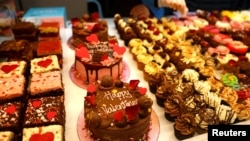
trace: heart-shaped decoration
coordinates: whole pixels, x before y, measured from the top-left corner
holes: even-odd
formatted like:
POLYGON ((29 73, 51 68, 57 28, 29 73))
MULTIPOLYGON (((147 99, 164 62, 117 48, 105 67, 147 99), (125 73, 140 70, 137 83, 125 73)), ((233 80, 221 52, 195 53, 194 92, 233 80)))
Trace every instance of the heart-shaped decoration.
POLYGON ((101 56, 101 61, 103 61, 107 59, 108 59, 109 55, 108 57, 108 54, 103 54, 102 58, 101 56))
POLYGON ((92 34, 88 36, 87 35, 86 40, 89 42, 95 44, 99 42, 99 40, 96 34, 92 34))
POLYGON ((95 92, 96 90, 96 85, 94 84, 90 84, 87 89, 88 92, 91 93, 95 92))
POLYGON ((47 60, 42 60, 37 63, 39 66, 46 68, 52 63, 52 59, 45 59, 47 60))
POLYGON ((6 113, 10 114, 14 114, 16 111, 16 107, 13 105, 9 105, 11 106, 8 106, 5 110, 6 113))
POLYGON ((29 141, 54 141, 54 134, 51 132, 47 132, 43 134, 34 134, 30 137, 29 141))
POLYGON ((55 111, 49 111, 49 113, 48 111, 46 115, 48 120, 52 120, 53 118, 57 116, 57 112, 55 111))
POLYGON ((90 55, 87 48, 82 46, 82 47, 76 49, 76 56, 80 58, 88 58, 89 60, 90 56, 90 55))
POLYGON ((32 102, 32 107, 36 108, 35 109, 39 108, 42 104, 42 101, 40 100, 36 100, 32 102))
POLYGON ((1 68, 1 70, 7 74, 8 73, 16 69, 19 65, 15 64, 11 64, 13 65, 3 65, 1 68))
POLYGON ((147 91, 147 88, 139 87, 138 90, 141 95, 145 95, 147 91))
POLYGON ((125 47, 121 47, 117 45, 114 45, 113 48, 113 50, 119 54, 119 55, 123 55, 125 53, 126 49, 125 47))

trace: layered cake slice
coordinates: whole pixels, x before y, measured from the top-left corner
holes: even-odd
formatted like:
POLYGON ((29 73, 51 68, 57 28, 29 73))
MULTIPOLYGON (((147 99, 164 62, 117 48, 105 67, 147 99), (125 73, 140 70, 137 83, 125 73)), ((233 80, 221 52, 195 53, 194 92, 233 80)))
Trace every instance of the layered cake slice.
POLYGON ((60 30, 59 23, 57 22, 42 22, 39 26, 38 28, 39 32, 39 40, 47 40, 60 39, 59 32, 60 34, 60 30))
POLYGON ((36 73, 32 74, 30 81, 30 83, 28 87, 28 91, 30 95, 35 97, 46 96, 44 95, 48 96, 53 95, 53 96, 58 95, 63 95, 64 91, 63 85, 62 83, 62 79, 61 72, 59 71, 50 71, 48 72, 40 73, 36 73))
POLYGON ((14 35, 15 40, 27 40, 31 42, 37 41, 38 30, 37 29, 34 24, 35 23, 24 21, 19 21, 21 22, 17 22, 14 26, 13 24, 12 31, 14 35))
POLYGON ((64 141, 64 127, 61 125, 50 125, 48 126, 44 126, 29 128, 24 128, 23 131, 22 141, 64 141))
MULTIPOLYGON (((20 131, 22 115, 23 103, 18 101, 16 102, 9 102, 2 104, 0 104, 0 131, 11 131, 17 134, 18 134, 19 130, 20 131)), ((1 136, 0 138, 1 140, 1 136)))
POLYGON ((31 67, 30 72, 31 74, 40 73, 56 70, 60 70, 59 62, 58 61, 58 57, 55 55, 48 55, 50 56, 41 57, 32 59, 31 62, 31 67))
POLYGON ((25 91, 26 83, 26 78, 22 75, 11 75, 11 76, 3 78, 0 78, 0 102, 4 102, 8 100, 12 100, 24 97, 25 95, 26 89, 25 91))
POLYGON ((57 124, 64 125, 65 121, 64 104, 64 97, 62 96, 51 96, 49 97, 44 97, 32 99, 29 99, 27 103, 27 106, 24 118, 24 127, 32 127, 36 126, 43 125, 57 124))
POLYGON ((0 65, 0 77, 8 77, 12 75, 24 75, 26 70, 27 64, 25 61, 12 61, 8 62, 1 62, 0 65))

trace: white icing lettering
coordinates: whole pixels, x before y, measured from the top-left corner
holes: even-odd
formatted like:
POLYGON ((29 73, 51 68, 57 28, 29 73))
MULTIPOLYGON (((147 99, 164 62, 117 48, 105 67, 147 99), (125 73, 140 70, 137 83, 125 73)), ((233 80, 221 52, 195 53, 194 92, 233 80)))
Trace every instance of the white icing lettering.
POLYGON ((115 105, 110 104, 108 105, 104 105, 101 107, 103 111, 107 114, 109 114, 118 110, 125 109, 127 107, 128 107, 132 106, 137 105, 138 101, 137 103, 137 99, 129 101, 125 100, 120 102, 122 103, 115 105))
POLYGON ((105 92, 104 95, 104 99, 111 100, 115 100, 117 98, 120 100, 128 98, 132 98, 132 95, 130 94, 128 90, 124 91, 121 91, 116 93, 112 93, 109 91, 105 92))

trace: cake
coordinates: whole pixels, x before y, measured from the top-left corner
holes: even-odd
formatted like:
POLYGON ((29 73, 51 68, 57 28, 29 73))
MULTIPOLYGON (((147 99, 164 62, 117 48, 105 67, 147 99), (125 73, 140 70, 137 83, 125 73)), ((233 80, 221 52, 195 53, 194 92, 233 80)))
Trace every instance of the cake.
POLYGON ((48 96, 63 95, 64 93, 64 88, 62 82, 62 75, 60 71, 47 71, 49 72, 40 73, 36 73, 32 74, 31 78, 29 83, 30 83, 28 87, 28 93, 31 95, 29 96, 37 97, 44 96, 48 96))
POLYGON ((12 31, 14 35, 15 40, 26 40, 32 42, 37 41, 38 37, 38 31, 34 24, 34 23, 26 21, 19 21, 21 22, 16 22, 12 27, 12 31))
POLYGON ((119 80, 115 81, 111 76, 106 75, 105 74, 97 85, 92 84, 88 86, 87 91, 87 95, 84 99, 84 114, 86 126, 87 130, 91 133, 91 137, 96 140, 115 140, 119 141, 136 140, 147 140, 148 135, 147 135, 150 129, 151 121, 152 101, 146 94, 147 90, 146 88, 139 86, 139 80, 132 80, 128 83, 123 82, 119 80))
POLYGON ((37 127, 25 128, 24 127, 22 135, 23 133, 22 141, 54 141, 64 141, 64 127, 61 125, 50 125, 48 126, 41 126, 37 127))
POLYGON ((75 18, 71 19, 72 27, 72 42, 74 42, 74 40, 78 40, 79 39, 84 41, 86 38, 88 36, 92 34, 96 34, 100 41, 107 41, 108 39, 108 26, 107 21, 103 19, 99 19, 94 17, 90 15, 89 15, 79 18, 75 18))
POLYGON ((31 69, 30 67, 30 72, 31 74, 40 73, 56 70, 60 70, 60 66, 58 61, 58 57, 55 55, 47 55, 49 56, 40 57, 32 59, 30 63, 31 69))
POLYGON ((24 75, 10 75, 12 76, 1 78, 0 79, 0 85, 1 89, 0 90, 0 103, 3 102, 5 102, 9 100, 13 100, 17 99, 24 98, 26 94, 26 89, 25 91, 26 85, 26 77, 25 79, 24 75))
POLYGON ((86 37, 88 41, 83 44, 78 45, 75 52, 75 62, 74 64, 75 70, 79 78, 82 80, 83 84, 86 84, 95 83, 105 75, 110 75, 117 80, 122 77, 123 69, 123 54, 125 53, 126 49, 125 47, 121 46, 119 46, 117 41, 115 37, 110 37, 108 41, 103 42, 98 39, 97 35, 93 34, 90 34, 92 35, 86 37))
POLYGON ((60 30, 59 23, 57 22, 43 22, 39 25, 38 29, 39 33, 38 37, 39 35, 39 40, 49 40, 60 39, 60 30))
POLYGON ((15 137, 14 133, 10 131, 0 131, 0 140, 3 141, 14 141, 15 137))
POLYGON ((61 40, 59 39, 54 39, 52 40, 46 40, 38 41, 37 49, 37 53, 36 51, 38 57, 42 57, 50 55, 56 55, 58 58, 58 60, 61 67, 63 65, 62 54, 62 49, 61 40))
POLYGON ((24 107, 23 108, 24 104, 22 102, 18 101, 14 102, 8 102, 1 104, 0 105, 0 131, 11 131, 15 133, 16 134, 18 134, 21 128, 22 111, 24 107))
POLYGON ((25 112, 23 126, 26 127, 33 127, 37 126, 46 125, 57 124, 64 125, 65 121, 64 104, 64 97, 62 96, 47 96, 49 97, 44 97, 32 99, 29 99, 27 103, 27 107, 25 112))

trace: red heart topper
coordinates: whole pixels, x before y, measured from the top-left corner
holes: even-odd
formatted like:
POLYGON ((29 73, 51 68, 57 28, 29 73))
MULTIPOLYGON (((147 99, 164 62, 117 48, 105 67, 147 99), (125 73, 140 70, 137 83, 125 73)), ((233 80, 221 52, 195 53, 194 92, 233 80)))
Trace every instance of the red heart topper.
POLYGON ((40 100, 36 100, 32 101, 32 107, 36 109, 40 107, 42 105, 42 101, 40 100))
POLYGON ((52 59, 44 59, 46 60, 42 60, 37 63, 38 65, 44 68, 46 68, 52 63, 52 59))
POLYGON ((5 110, 6 113, 10 114, 14 114, 16 111, 16 107, 13 105, 9 105, 11 106, 8 106, 5 110))
POLYGON ((15 64, 11 64, 13 65, 3 65, 1 68, 1 70, 7 74, 12 71, 16 69, 19 65, 15 64))
POLYGON ((76 56, 80 58, 85 58, 90 59, 90 55, 87 48, 83 46, 82 46, 78 48, 76 48, 76 56))
POLYGON ((114 52, 117 52, 119 55, 123 55, 125 53, 126 49, 125 47, 121 47, 117 45, 114 45, 113 48, 114 52))
POLYGON ((145 95, 147 91, 147 88, 139 87, 138 86, 138 90, 141 95, 145 95))
POLYGON ((137 87, 140 81, 138 80, 130 80, 129 87, 131 90, 135 90, 137 87))
POLYGON ((40 133, 36 134, 33 134, 29 139, 29 141, 54 141, 54 134, 51 132, 47 132, 43 134, 38 134, 40 133))
POLYGON ((87 91, 91 93, 95 92, 96 90, 96 85, 95 84, 91 84, 87 87, 87 91))
POLYGON ((53 118, 57 116, 57 112, 55 111, 49 111, 48 113, 47 111, 46 117, 47 115, 47 119, 51 121, 53 118))
POLYGON ((90 43, 95 44, 99 43, 99 40, 97 35, 96 34, 92 34, 88 36, 87 35, 86 40, 90 43))

